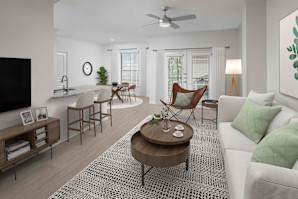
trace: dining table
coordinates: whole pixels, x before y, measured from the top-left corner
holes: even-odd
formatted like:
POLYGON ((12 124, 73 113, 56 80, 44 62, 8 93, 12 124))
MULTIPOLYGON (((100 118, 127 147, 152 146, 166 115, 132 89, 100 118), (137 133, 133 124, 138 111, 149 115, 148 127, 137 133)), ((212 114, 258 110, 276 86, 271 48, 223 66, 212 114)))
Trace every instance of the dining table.
POLYGON ((120 95, 119 96, 119 91, 123 90, 122 89, 127 87, 128 89, 129 85, 127 84, 119 84, 115 85, 110 85, 112 88, 112 100, 115 95, 116 95, 121 102, 124 103, 124 102, 120 95))

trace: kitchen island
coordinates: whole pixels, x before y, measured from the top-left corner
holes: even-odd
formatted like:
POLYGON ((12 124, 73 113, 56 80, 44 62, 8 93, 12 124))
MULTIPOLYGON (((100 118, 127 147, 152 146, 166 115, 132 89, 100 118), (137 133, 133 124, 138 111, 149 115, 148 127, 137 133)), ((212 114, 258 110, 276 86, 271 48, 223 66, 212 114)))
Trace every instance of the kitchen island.
POLYGON ((54 90, 54 95, 50 98, 61 98, 73 96, 79 95, 88 92, 92 92, 92 91, 96 93, 96 91, 99 91, 106 87, 107 86, 101 85, 80 85, 82 86, 78 86, 69 88, 69 91, 66 91, 62 89, 56 90, 54 90))

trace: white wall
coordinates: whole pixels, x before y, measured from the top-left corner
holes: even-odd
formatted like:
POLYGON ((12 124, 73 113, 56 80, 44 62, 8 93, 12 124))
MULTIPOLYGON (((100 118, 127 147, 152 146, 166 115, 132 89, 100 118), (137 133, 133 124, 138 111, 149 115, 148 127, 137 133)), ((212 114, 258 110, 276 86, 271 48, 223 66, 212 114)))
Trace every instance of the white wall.
MULTIPOLYGON (((1 15, 0 20, 1 33, 0 36, 0 56, 3 57, 31 58, 32 84, 32 106, 35 107, 45 105, 47 101, 52 94, 53 86, 52 82, 53 78, 53 1, 47 0, 21 0, 15 1, 7 0, 5 1, 1 1, 0 10, 1 15)), ((21 109, 2 113, 0 113, 0 129, 21 123, 19 112, 25 109, 21 109)))
POLYGON ((246 95, 250 90, 254 90, 258 92, 266 92, 266 77, 267 72, 266 65, 266 0, 246 0, 246 5, 244 6, 242 24, 243 46, 244 50, 242 52, 243 63, 244 69, 244 86, 247 87, 243 89, 246 91, 242 94, 246 95))
POLYGON ((96 79, 99 75, 95 72, 98 71, 100 67, 104 65, 104 50, 102 45, 95 43, 77 40, 66 38, 56 37, 55 44, 56 52, 58 51, 67 52, 68 56, 68 71, 69 87, 72 87, 80 85, 93 85, 100 81, 96 79), (85 62, 90 62, 93 67, 93 71, 91 75, 87 76, 82 72, 82 67, 85 62))

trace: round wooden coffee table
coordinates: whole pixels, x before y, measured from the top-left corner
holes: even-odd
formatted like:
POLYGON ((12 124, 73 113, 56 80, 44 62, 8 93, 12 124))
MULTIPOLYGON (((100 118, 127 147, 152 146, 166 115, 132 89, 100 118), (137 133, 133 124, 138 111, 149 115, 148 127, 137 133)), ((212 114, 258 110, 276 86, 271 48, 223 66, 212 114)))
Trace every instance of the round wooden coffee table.
POLYGON ((186 162, 186 170, 188 170, 188 160, 190 152, 190 142, 189 142, 193 135, 193 129, 188 125, 184 123, 176 121, 171 121, 172 126, 170 132, 163 132, 160 125, 151 126, 146 123, 142 126, 140 131, 134 134, 131 139, 131 153, 134 158, 142 164, 142 172, 141 170, 142 178, 142 185, 144 185, 144 177, 146 173, 152 169, 152 167, 168 167, 175 166, 181 163, 186 162), (184 130, 181 132, 185 135, 181 138, 177 138, 172 135, 175 130, 175 126, 181 123, 184 127, 184 130), (145 172, 144 169, 144 165, 151 166, 149 170, 145 172))

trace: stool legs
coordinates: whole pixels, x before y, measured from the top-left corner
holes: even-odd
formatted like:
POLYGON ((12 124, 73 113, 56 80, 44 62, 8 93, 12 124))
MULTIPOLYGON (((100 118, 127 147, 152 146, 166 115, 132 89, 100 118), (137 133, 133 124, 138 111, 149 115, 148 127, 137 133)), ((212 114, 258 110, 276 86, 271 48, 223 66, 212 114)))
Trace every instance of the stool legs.
POLYGON ((67 108, 67 142, 69 142, 69 108, 67 108))
POLYGON ((102 104, 100 102, 100 120, 101 132, 102 134, 102 104))
POLYGON ((83 126, 82 122, 83 124, 82 113, 83 111, 80 110, 79 112, 79 116, 80 130, 80 142, 82 146, 82 124, 83 126))
POLYGON ((111 119, 110 123, 111 121, 111 127, 112 125, 112 113, 111 102, 110 105, 110 121, 111 119))
MULTIPOLYGON (((94 136, 96 136, 96 122, 94 119, 94 136)), ((93 115, 95 113, 95 109, 94 104, 92 108, 93 110, 93 115)), ((90 120, 90 118, 92 114, 89 112, 90 113, 89 118, 89 122, 90 120)), ((95 115, 94 116, 95 118, 95 115)))

